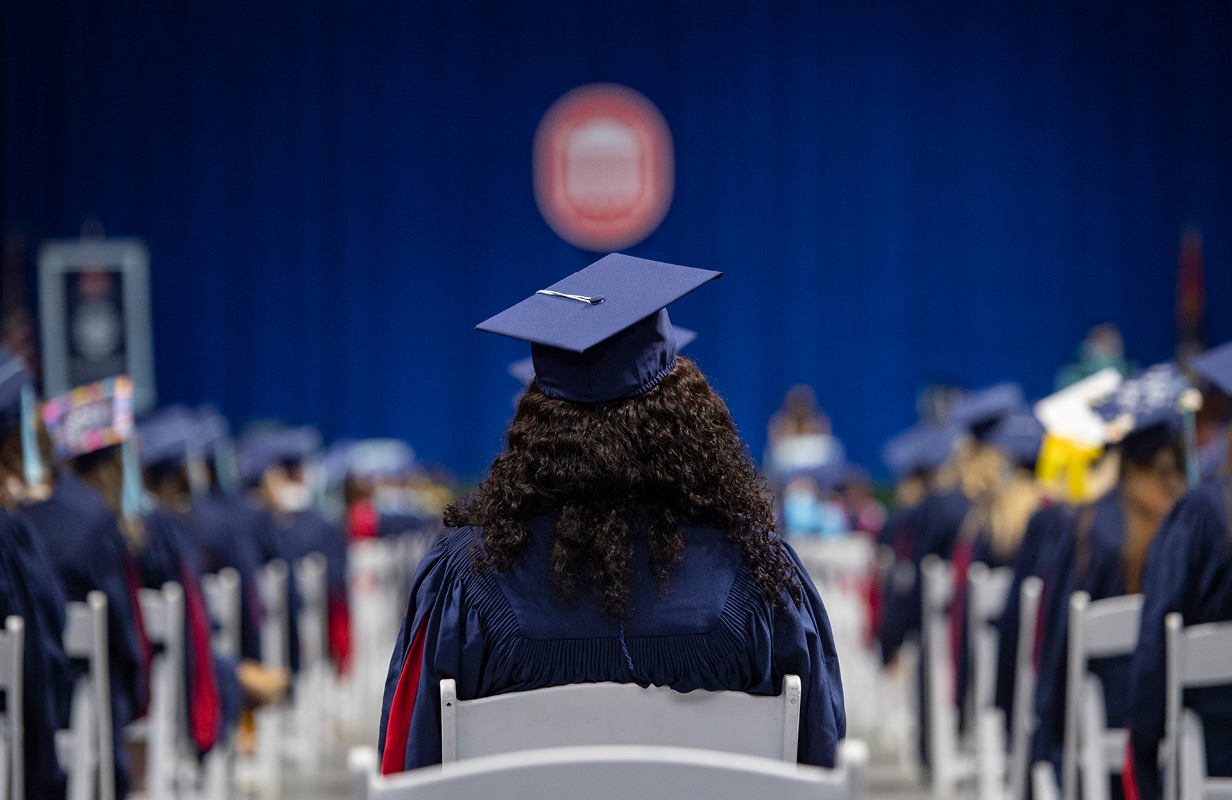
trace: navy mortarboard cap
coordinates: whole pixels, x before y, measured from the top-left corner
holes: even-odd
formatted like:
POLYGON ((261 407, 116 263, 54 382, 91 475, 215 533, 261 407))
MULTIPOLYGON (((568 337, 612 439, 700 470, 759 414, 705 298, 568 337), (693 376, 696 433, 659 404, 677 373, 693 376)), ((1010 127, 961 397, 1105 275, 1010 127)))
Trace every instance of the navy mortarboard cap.
POLYGON ((665 307, 723 273, 645 260, 621 254, 611 254, 478 325, 477 329, 530 342, 537 387, 550 397, 581 403, 610 401, 640 395, 657 385, 675 366, 677 344, 665 307))
POLYGON ((944 463, 952 454, 957 435, 957 429, 952 426, 936 426, 919 423, 894 437, 885 443, 882 450, 883 460, 895 475, 900 479, 908 476, 915 472, 934 469, 944 463))
POLYGON ((1125 380, 1105 401, 1094 405, 1094 409, 1110 426, 1109 440, 1120 444, 1122 452, 1136 460, 1144 460, 1171 441, 1181 432, 1187 392, 1192 388, 1188 379, 1171 361, 1153 365, 1132 379, 1125 380))
POLYGON ((269 431, 245 440, 240 444, 239 457, 240 474, 245 483, 250 484, 256 483, 267 469, 282 463, 300 461, 318 450, 321 445, 321 434, 312 426, 302 426, 269 431))
POLYGON ((200 448, 198 427, 199 421, 197 414, 182 405, 174 405, 160 410, 137 424, 141 466, 147 467, 166 462, 186 460, 192 448, 200 448))
POLYGON ((401 440, 388 438, 362 440, 356 443, 349 453, 349 472, 357 477, 374 479, 399 477, 409 472, 414 465, 415 455, 410 445, 401 440))
POLYGON ((207 454, 221 441, 230 438, 230 424, 226 417, 211 405, 202 405, 196 410, 197 422, 197 436, 199 444, 207 454))
POLYGON ((350 471, 350 454, 356 443, 356 439, 344 438, 335 441, 327 448, 318 465, 321 479, 328 485, 338 484, 345 480, 350 471))
POLYGON ((1019 464, 1032 466, 1036 463, 1045 432, 1044 426, 1032 413, 1025 411, 1017 411, 1009 414, 999 421, 988 434, 988 443, 1001 450, 1019 464))
POLYGON ((33 380, 23 358, 15 354, 5 346, 0 345, 0 435, 20 428, 21 419, 21 398, 24 387, 33 386, 33 380))
MULTIPOLYGON (((533 357, 527 357, 514 362, 507 369, 509 375, 520 381, 523 386, 528 386, 536 378, 533 357)), ((696 332, 676 325, 672 325, 675 340, 676 352, 680 351, 698 337, 696 332)))
POLYGON ((1227 395, 1232 396, 1232 341, 1194 357, 1191 362, 1193 370, 1216 386, 1227 395))
POLYGON ((1003 382, 981 390, 966 393, 956 400, 949 414, 948 422, 953 425, 969 429, 978 436, 987 432, 993 424, 1024 404, 1023 390, 1019 384, 1011 382, 1003 382))

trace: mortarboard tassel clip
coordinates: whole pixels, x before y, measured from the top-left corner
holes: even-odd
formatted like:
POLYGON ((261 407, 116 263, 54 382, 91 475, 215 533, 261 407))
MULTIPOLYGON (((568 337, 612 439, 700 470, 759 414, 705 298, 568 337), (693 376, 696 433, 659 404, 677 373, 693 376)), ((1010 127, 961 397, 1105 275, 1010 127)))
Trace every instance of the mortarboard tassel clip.
POLYGON ((563 293, 545 289, 537 290, 536 294, 567 299, 585 303, 589 305, 597 305, 603 303, 605 298, 599 296, 593 297, 588 296, 563 293))

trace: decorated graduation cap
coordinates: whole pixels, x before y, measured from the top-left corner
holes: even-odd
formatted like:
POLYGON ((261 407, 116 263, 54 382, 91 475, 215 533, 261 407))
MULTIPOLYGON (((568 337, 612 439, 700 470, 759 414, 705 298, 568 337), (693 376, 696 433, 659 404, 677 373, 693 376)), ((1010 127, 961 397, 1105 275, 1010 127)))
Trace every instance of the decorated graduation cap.
POLYGON ((312 426, 300 426, 265 432, 246 439, 240 444, 238 458, 241 477, 245 484, 254 485, 269 468, 277 465, 302 461, 321 448, 321 434, 312 426))
POLYGON ((132 382, 125 376, 119 376, 76 388, 47 401, 43 409, 43 419, 52 442, 55 455, 64 461, 129 440, 134 430, 132 403, 132 382))
POLYGON ((999 449, 1019 464, 1033 468, 1036 463, 1045 433, 1044 425, 1030 411, 1014 411, 1005 416, 989 431, 987 440, 989 444, 999 449))
POLYGON ((1008 414, 1024 405, 1023 390, 1019 384, 1012 382, 1004 382, 979 390, 965 393, 956 400, 949 413, 948 422, 955 426, 969 429, 976 438, 984 438, 998 422, 1005 418, 1008 414))
POLYGON ((1093 499, 1092 492, 1100 487, 1090 480, 1092 466, 1100 459, 1107 443, 1107 424, 1092 408, 1092 403, 1113 393, 1123 383, 1123 376, 1116 367, 1107 367, 1060 390, 1036 403, 1033 410, 1046 431, 1036 463, 1036 476, 1043 485, 1062 493, 1072 502, 1086 502, 1093 499))
POLYGON ((118 376, 75 388, 47 401, 43 408, 43 419, 52 442, 55 455, 62 460, 77 458, 116 445, 121 445, 121 462, 123 474, 121 501, 123 516, 130 518, 137 516, 146 508, 144 489, 141 481, 139 456, 134 439, 133 394, 132 381, 126 376, 118 376))
POLYGON ((603 402, 637 396, 653 388, 674 369, 678 345, 665 307, 723 273, 647 260, 620 254, 611 254, 479 324, 476 329, 530 342, 532 363, 537 387, 550 397, 581 403, 603 402))
POLYGON ((1198 475, 1193 438, 1193 413, 1201 406, 1201 398, 1186 376, 1172 362, 1164 362, 1148 368, 1134 378, 1124 381, 1106 400, 1094 405, 1094 409, 1108 424, 1110 443, 1117 443, 1126 456, 1137 461, 1145 461, 1180 434, 1184 434, 1187 465, 1190 482, 1196 484, 1198 475))
POLYGON ((882 449, 882 459, 898 479, 909 477, 913 473, 935 469, 945 462, 951 455, 957 436, 957 429, 952 426, 939 426, 917 423, 886 442, 882 449))
POLYGON ((1232 397, 1232 341, 1194 357, 1191 362, 1192 369, 1226 394, 1232 397))
MULTIPOLYGON (((526 357, 510 364, 507 370, 509 375, 521 382, 525 388, 536 378, 533 357, 526 357)), ((697 332, 673 324, 672 329, 675 339, 677 353, 697 338, 697 332)))

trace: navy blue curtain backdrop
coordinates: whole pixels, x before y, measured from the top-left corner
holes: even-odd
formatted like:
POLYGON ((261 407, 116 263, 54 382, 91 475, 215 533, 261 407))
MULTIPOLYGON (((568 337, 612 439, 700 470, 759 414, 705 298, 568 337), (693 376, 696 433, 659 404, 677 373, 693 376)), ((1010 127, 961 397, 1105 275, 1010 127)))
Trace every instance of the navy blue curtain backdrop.
POLYGON ((406 436, 423 456, 477 475, 497 452, 517 385, 504 371, 527 347, 470 330, 474 324, 597 257, 560 241, 539 217, 531 188, 531 142, 539 117, 563 92, 587 82, 614 81, 635 88, 658 104, 676 145, 676 195, 665 222, 631 254, 727 272, 725 277, 672 307, 673 321, 701 332, 689 352, 711 377, 758 456, 767 420, 789 385, 812 383, 851 454, 879 471, 879 442, 913 420, 915 390, 936 378, 976 387, 1012 377, 1040 397, 1089 325, 1106 319, 1121 324, 1130 355, 1144 365, 1172 354, 1178 235, 1192 221, 1204 231, 1211 343, 1232 338, 1232 2, 1204 2, 766 2, 762 0, 449 2, 252 0, 5 0, 3 23, 3 213, 32 238, 76 235, 87 214, 100 218, 109 235, 143 235, 151 248, 157 382, 163 402, 214 400, 235 420, 268 416, 319 424, 326 434, 406 436))

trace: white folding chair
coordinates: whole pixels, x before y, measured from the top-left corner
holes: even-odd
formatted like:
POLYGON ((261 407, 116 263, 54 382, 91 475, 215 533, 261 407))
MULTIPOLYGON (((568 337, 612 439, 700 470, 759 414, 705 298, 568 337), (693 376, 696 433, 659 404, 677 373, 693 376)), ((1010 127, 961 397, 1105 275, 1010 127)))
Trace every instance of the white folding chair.
MULTIPOLYGON (((265 617, 260 630, 261 661, 265 666, 284 670, 290 666, 289 650, 288 569, 286 562, 281 559, 273 559, 265 566, 259 577, 260 592, 265 608, 265 617)), ((247 774, 247 782, 255 785, 263 795, 276 797, 281 794, 282 761, 286 732, 286 702, 280 704, 263 706, 254 711, 256 742, 254 760, 247 774)))
POLYGON ((955 670, 951 651, 950 628, 947 611, 953 595, 951 565, 935 555, 928 555, 921 562, 922 620, 922 640, 926 697, 924 722, 928 735, 928 750, 934 795, 949 797, 958 783, 975 779, 977 764, 973 754, 961 750, 959 745, 957 709, 954 696, 955 670))
POLYGON ((1007 793, 1009 800, 1026 800, 1031 742, 1036 726, 1034 703, 1038 674, 1034 656, 1043 586, 1042 580, 1037 577, 1027 577, 1020 588, 1020 610, 1013 699, 1013 728, 1010 735, 1007 793))
POLYGON ((56 731, 55 742, 58 760, 67 777, 67 800, 115 800, 115 785, 108 652, 107 609, 106 595, 99 591, 91 591, 86 602, 71 602, 67 604, 63 642, 66 655, 71 658, 85 659, 88 663, 88 673, 79 679, 73 690, 69 729, 56 731))
POLYGON ((1120 596, 1091 602, 1087 592, 1075 592, 1070 599, 1066 707, 1062 764, 1061 800, 1078 800, 1079 772, 1081 772, 1083 800, 1108 800, 1110 776, 1121 773, 1129 733, 1125 728, 1107 728, 1104 689, 1098 677, 1088 671, 1088 662, 1092 659, 1131 655, 1137 644, 1143 599, 1141 594, 1120 596))
POLYGON ((6 710, 0 728, 0 797, 25 800, 23 707, 24 697, 23 669, 24 663, 24 619, 18 616, 7 616, 4 629, 0 633, 0 688, 6 697, 6 710))
POLYGON ((209 616, 215 627, 212 642, 214 652, 222 656, 233 658, 239 657, 241 647, 241 621, 242 587, 240 575, 233 567, 222 568, 217 574, 205 574, 201 576, 201 585, 209 616))
POLYGON ((975 562, 968 569, 967 614, 970 652, 969 691, 971 719, 975 721, 978 793, 981 800, 1002 800, 1006 767, 1005 729, 1004 713, 995 706, 995 700, 999 635, 996 625, 1002 614, 1013 578, 1013 570, 1008 567, 990 569, 985 563, 975 562))
POLYGON ((348 596, 353 647, 352 689, 355 695, 350 708, 354 724, 367 726, 366 720, 377 718, 380 714, 386 677, 394 645, 407 606, 394 542, 383 539, 367 539, 351 543, 347 549, 348 596))
POLYGON ((1165 620, 1167 671, 1166 716, 1164 750, 1164 800, 1225 800, 1232 797, 1232 778, 1212 778, 1207 775, 1204 733, 1201 718, 1192 710, 1183 708, 1183 693, 1185 689, 1232 684, 1232 622, 1207 623, 1184 628, 1181 613, 1170 613, 1165 620))
MULTIPOLYGON (((227 567, 214 574, 202 575, 201 582, 208 613, 216 629, 212 639, 212 647, 216 654, 230 658, 239 658, 241 647, 241 579, 237 570, 227 567)), ((228 800, 234 782, 235 742, 235 730, 223 730, 219 740, 205 757, 203 767, 203 797, 213 800, 228 800)))
POLYGON ((513 751, 573 745, 625 744, 692 747, 773 758, 792 763, 796 762, 802 685, 797 675, 785 675, 782 694, 771 698, 733 691, 680 693, 666 687, 643 688, 635 684, 601 683, 569 685, 489 696, 467 701, 457 700, 455 680, 440 681, 442 754, 443 763, 513 751))
POLYGON ((146 716, 131 723, 125 730, 126 740, 146 742, 145 794, 151 800, 164 800, 177 794, 177 772, 181 753, 185 748, 184 735, 187 729, 184 677, 185 644, 184 639, 184 598, 182 586, 176 582, 166 582, 160 590, 144 588, 139 591, 139 600, 147 638, 152 644, 161 646, 162 650, 156 654, 151 665, 149 710, 146 716))
POLYGON ((470 800, 497 796, 505 800, 574 800, 583 796, 589 800, 673 800, 700 796, 713 800, 743 800, 766 797, 790 800, 863 800, 868 751, 862 742, 850 740, 840 743, 837 768, 830 770, 754 756, 671 746, 610 745, 553 748, 501 754, 384 777, 376 775, 376 752, 371 748, 354 748, 348 756, 353 800, 470 800))
POLYGON ((295 580, 301 599, 301 606, 297 615, 300 656, 300 670, 295 679, 294 705, 295 735, 288 743, 291 754, 305 771, 314 772, 318 766, 324 728, 323 702, 328 691, 329 673, 327 626, 328 622, 327 561, 321 553, 313 552, 295 563, 295 580))

